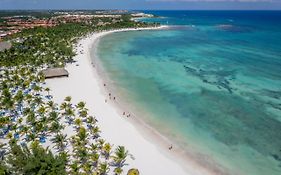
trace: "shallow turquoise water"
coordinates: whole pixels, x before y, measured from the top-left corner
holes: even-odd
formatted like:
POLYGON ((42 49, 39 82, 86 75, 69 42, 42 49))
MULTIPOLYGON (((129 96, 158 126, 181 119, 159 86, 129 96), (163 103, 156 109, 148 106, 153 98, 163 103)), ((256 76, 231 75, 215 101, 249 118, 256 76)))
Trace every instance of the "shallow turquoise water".
POLYGON ((133 104, 135 111, 148 111, 142 115, 137 115, 148 122, 166 136, 176 141, 184 149, 196 150, 208 156, 230 171, 235 173, 259 175, 281 175, 281 35, 279 19, 274 20, 277 14, 258 14, 264 18, 256 19, 257 14, 243 14, 249 16, 240 21, 239 15, 225 12, 217 12, 220 18, 200 12, 183 12, 160 12, 156 14, 169 17, 159 19, 163 24, 167 19, 170 23, 180 25, 169 30, 115 33, 102 38, 98 47, 98 55, 116 90, 125 97, 122 101, 127 104, 133 104))

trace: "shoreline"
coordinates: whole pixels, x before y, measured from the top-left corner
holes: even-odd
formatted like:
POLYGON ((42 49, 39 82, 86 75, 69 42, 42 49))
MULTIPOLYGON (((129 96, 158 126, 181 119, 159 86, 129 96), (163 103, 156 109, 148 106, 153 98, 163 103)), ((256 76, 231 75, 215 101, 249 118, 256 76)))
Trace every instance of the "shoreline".
MULTIPOLYGON (((175 146, 172 151, 168 149, 171 143, 167 138, 160 134, 154 129, 137 117, 129 118, 122 115, 122 107, 118 104, 109 100, 105 101, 108 97, 109 90, 104 84, 106 82, 100 74, 100 67, 98 63, 93 64, 90 49, 96 49, 100 38, 104 36, 112 33, 130 31, 164 29, 168 26, 161 26, 156 28, 144 28, 122 29, 107 31, 103 31, 99 33, 95 33, 78 41, 76 49, 78 54, 74 58, 76 63, 66 65, 66 68, 69 72, 69 78, 59 78, 46 80, 47 86, 51 88, 51 94, 53 94, 55 102, 62 102, 65 96, 72 96, 74 102, 85 101, 90 114, 95 116, 98 120, 102 133, 100 135, 108 141, 117 145, 124 145, 135 158, 135 160, 128 159, 129 167, 126 167, 124 173, 129 169, 126 168, 138 168, 141 174, 175 174, 179 175, 186 174, 194 175, 199 174, 224 174, 217 171, 217 168, 210 172, 207 170, 212 169, 210 166, 206 165, 207 168, 203 167, 192 160, 192 157, 189 157, 189 161, 185 159, 186 155, 182 155, 183 151, 175 146)), ((95 50, 94 61, 98 61, 95 50)))

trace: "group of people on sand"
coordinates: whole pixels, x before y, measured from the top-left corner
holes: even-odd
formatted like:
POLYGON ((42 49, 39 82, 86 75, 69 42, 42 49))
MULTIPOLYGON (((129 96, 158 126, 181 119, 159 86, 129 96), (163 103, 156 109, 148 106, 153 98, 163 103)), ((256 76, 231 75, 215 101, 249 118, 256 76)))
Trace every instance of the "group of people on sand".
MULTIPOLYGON (((111 99, 116 100, 116 98, 114 95, 113 97, 111 93, 108 94, 110 101, 111 99)), ((132 115, 129 113, 126 114, 125 110, 123 113, 123 117, 124 116, 130 117, 132 115)), ((173 145, 171 144, 168 149, 171 150, 173 149, 173 145)), ((105 103, 107 103, 107 99, 105 99, 105 103)), ((104 88, 106 86, 105 82, 104 84, 104 88)))
POLYGON ((131 115, 129 112, 126 116, 126 112, 123 112, 123 116, 125 116, 130 117, 131 115))
POLYGON ((116 97, 114 95, 113 97, 111 93, 108 94, 110 101, 111 99, 116 100, 116 97))
MULTIPOLYGON (((115 102, 116 98, 115 96, 113 96, 110 92, 108 95, 109 96, 109 100, 114 100, 115 102)), ((107 99, 105 99, 105 103, 107 103, 107 99)), ((106 84, 103 85, 106 86, 106 84)))
POLYGON ((95 65, 92 61, 91 63, 94 68, 95 68, 95 65))
POLYGON ((169 150, 172 150, 173 146, 172 144, 169 148, 169 150))
MULTIPOLYGON (((110 93, 109 92, 108 96, 110 100, 111 100, 111 99, 115 101, 116 99, 116 97, 114 96, 110 93)), ((130 117, 132 115, 129 113, 126 114, 125 110, 123 113, 123 117, 124 116, 130 117)), ((107 99, 105 99, 105 103, 107 103, 107 99)), ((104 84, 104 88, 106 86, 105 82, 104 84)))

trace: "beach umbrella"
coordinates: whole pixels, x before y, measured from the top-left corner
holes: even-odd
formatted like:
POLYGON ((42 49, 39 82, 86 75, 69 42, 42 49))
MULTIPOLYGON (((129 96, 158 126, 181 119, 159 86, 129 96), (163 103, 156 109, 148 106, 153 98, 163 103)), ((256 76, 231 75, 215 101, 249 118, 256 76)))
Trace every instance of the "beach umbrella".
POLYGON ((138 169, 133 169, 135 168, 131 169, 130 169, 127 174, 128 175, 139 175, 139 173, 138 169))

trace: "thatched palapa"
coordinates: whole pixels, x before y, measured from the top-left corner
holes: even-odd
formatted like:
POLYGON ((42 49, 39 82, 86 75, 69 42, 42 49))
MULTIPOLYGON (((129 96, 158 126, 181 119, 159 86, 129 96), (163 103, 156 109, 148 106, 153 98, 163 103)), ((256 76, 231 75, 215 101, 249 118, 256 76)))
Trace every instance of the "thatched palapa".
POLYGON ((63 68, 49 68, 42 71, 42 72, 47 80, 49 78, 63 77, 66 76, 67 78, 69 74, 67 70, 63 68))

